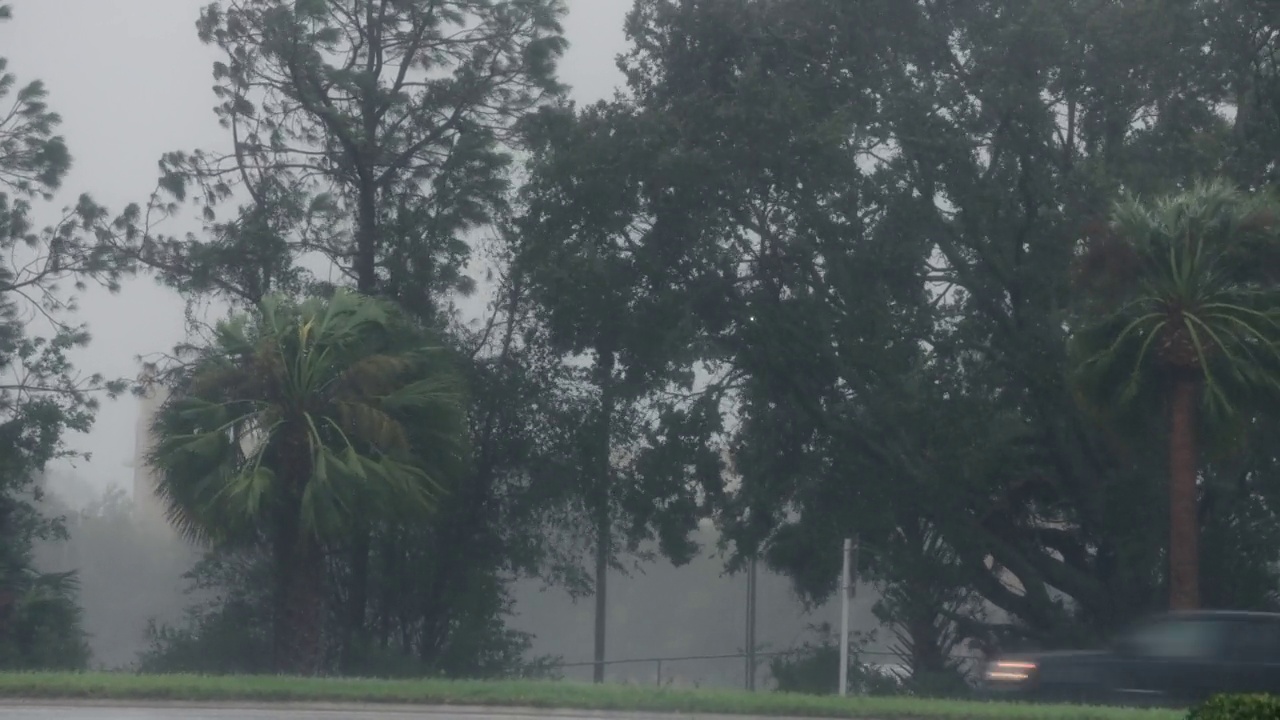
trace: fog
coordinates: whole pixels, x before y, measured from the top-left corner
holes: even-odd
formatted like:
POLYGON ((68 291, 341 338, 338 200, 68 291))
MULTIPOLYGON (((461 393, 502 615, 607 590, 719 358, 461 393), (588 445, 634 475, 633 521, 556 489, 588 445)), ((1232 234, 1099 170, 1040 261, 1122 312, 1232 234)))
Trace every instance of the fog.
MULTIPOLYGON (((209 109, 215 101, 208 89, 212 53, 197 42, 193 23, 204 0, 130 0, 112 3, 83 0, 18 0, 14 20, 3 28, 6 57, 23 79, 43 78, 51 92, 51 104, 66 118, 62 128, 76 161, 58 202, 67 202, 84 190, 113 207, 145 198, 155 185, 155 162, 164 151, 215 145, 224 137, 209 109)), ((82 602, 96 667, 127 667, 145 647, 148 621, 176 621, 191 602, 181 576, 197 555, 146 512, 137 512, 131 490, 139 402, 127 398, 104 405, 93 433, 69 439, 74 450, 93 453, 90 461, 56 464, 46 477, 50 512, 67 515, 70 540, 38 547, 38 565, 47 570, 78 570, 82 602)), ((610 578, 609 658, 733 654, 742 650, 745 621, 745 578, 725 576, 712 531, 706 529, 701 538, 705 555, 681 569, 660 561, 629 576, 610 578)), ((96 342, 75 361, 87 371, 130 377, 138 370, 138 357, 166 350, 182 338, 183 303, 174 293, 140 277, 114 296, 92 289, 83 297, 81 318, 92 328, 96 342)), ((611 60, 626 47, 621 25, 632 0, 570 0, 565 29, 571 44, 560 74, 580 103, 608 97, 622 78, 611 60)), ((561 656, 567 664, 589 660, 592 646, 592 604, 530 581, 518 583, 513 625, 536 635, 532 653, 561 656)), ((806 614, 784 579, 762 570, 759 577, 757 638, 765 649, 782 649, 804 640, 808 624, 838 621, 831 606, 806 614)), ((741 685, 742 660, 667 662, 663 673, 683 683, 741 685)), ((612 665, 609 677, 646 682, 655 679, 655 664, 612 665)), ((854 627, 872 627, 870 593, 863 591, 854 604, 854 627)), ((589 677, 590 668, 568 668, 568 677, 589 677)))
POLYGON ((36 549, 36 566, 45 571, 77 571, 80 582, 80 600, 84 613, 84 627, 89 636, 93 668, 116 669, 130 667, 147 646, 146 631, 149 620, 172 624, 180 620, 186 607, 195 599, 184 594, 186 583, 182 577, 199 555, 164 527, 138 521, 131 495, 118 485, 94 496, 88 483, 63 481, 50 484, 49 510, 62 512, 67 520, 68 541, 40 543, 36 549))
MULTIPOLYGON (((36 560, 44 571, 76 570, 80 574, 82 604, 95 668, 112 669, 130 667, 145 646, 148 621, 176 622, 196 599, 187 594, 183 575, 199 554, 147 514, 137 512, 131 494, 116 486, 96 495, 91 485, 64 474, 51 480, 49 508, 67 513, 69 541, 40 544, 36 560)), ((609 680, 649 684, 657 681, 657 663, 615 661, 731 654, 744 652, 746 586, 745 575, 727 576, 715 547, 715 531, 705 528, 698 538, 705 548, 701 557, 680 569, 663 560, 648 564, 627 575, 616 573, 609 579, 609 680)), ((558 589, 545 589, 539 580, 525 580, 515 585, 516 608, 510 624, 535 636, 531 654, 562 657, 566 678, 589 680, 593 625, 591 598, 575 601, 558 589)), ((825 622, 838 627, 838 603, 806 612, 785 578, 761 569, 758 575, 757 624, 759 682, 767 682, 768 652, 788 649, 815 638, 808 627, 825 622)), ((744 659, 738 658, 663 661, 661 674, 665 684, 739 687, 744 681, 744 659)), ((875 594, 863 586, 850 607, 853 630, 870 631, 877 624, 870 610, 875 594)), ((868 650, 885 650, 872 644, 868 650)))
MULTIPOLYGON (((127 487, 115 483, 102 492, 73 470, 60 470, 45 477, 49 512, 67 516, 68 541, 46 542, 37 547, 37 562, 42 570, 79 572, 84 620, 96 668, 129 668, 147 646, 146 633, 148 622, 175 623, 197 599, 188 594, 183 576, 199 555, 164 523, 142 473, 127 487)), ((714 528, 705 523, 696 538, 704 550, 692 563, 678 568, 661 559, 623 574, 615 572, 609 579, 608 649, 610 681, 648 684, 658 682, 657 662, 621 662, 662 657, 663 684, 697 686, 742 686, 746 662, 741 658, 675 659, 743 653, 746 624, 746 575, 726 575, 714 528)), ((593 603, 590 597, 574 601, 568 594, 534 579, 515 583, 515 607, 510 626, 533 634, 531 654, 561 657, 566 678, 589 680, 593 635, 593 603)), ((758 683, 768 683, 768 654, 818 639, 809 629, 824 622, 838 628, 838 602, 807 611, 792 591, 788 580, 761 567, 757 584, 758 683)), ((871 611, 876 596, 870 587, 860 587, 851 606, 851 629, 866 632, 878 625, 871 611)), ((136 414, 152 408, 154 402, 132 400, 136 414)), ((887 648, 872 642, 866 650, 883 652, 887 648)), ((134 442, 135 453, 145 451, 146 442, 134 442)), ((136 433, 146 425, 135 421, 136 433)))
MULTIPOLYGON (((715 551, 716 533, 705 526, 697 538, 705 550, 694 562, 679 568, 660 560, 626 576, 616 573, 609 578, 608 647, 608 680, 646 684, 658 681, 656 662, 615 662, 627 660, 737 654, 745 649, 747 587, 745 573, 729 577, 724 571, 724 559, 715 551)), ((569 666, 563 670, 566 678, 590 680, 593 636, 593 600, 587 597, 575 603, 562 590, 543 590, 536 580, 517 583, 515 627, 535 634, 533 652, 560 655, 569 666)), ((760 567, 757 576, 757 652, 762 654, 757 664, 757 682, 767 682, 768 652, 786 650, 817 638, 808 628, 824 622, 839 628, 839 602, 830 603, 807 614, 787 579, 760 567)), ((663 684, 742 687, 746 662, 741 658, 662 661, 663 684)), ((851 605, 851 630, 865 632, 875 629, 878 624, 870 610, 876 599, 872 588, 860 586, 851 605)), ((884 652, 886 646, 872 642, 865 650, 884 652)), ((867 657, 872 662, 891 658, 867 657)))

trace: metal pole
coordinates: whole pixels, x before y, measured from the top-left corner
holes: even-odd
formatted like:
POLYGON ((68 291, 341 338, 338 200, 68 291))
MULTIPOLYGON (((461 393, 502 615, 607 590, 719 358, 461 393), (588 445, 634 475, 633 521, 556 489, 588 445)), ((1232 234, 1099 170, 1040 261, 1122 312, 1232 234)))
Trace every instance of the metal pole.
POLYGON ((841 606, 841 617, 839 677, 839 694, 842 698, 847 695, 849 648, 849 612, 852 540, 847 538, 843 541, 843 551, 842 572, 840 584, 841 606))
POLYGON ((757 562, 754 555, 749 564, 747 574, 747 610, 745 646, 746 653, 745 686, 748 691, 753 691, 755 687, 756 655, 756 629, 757 571, 757 562))

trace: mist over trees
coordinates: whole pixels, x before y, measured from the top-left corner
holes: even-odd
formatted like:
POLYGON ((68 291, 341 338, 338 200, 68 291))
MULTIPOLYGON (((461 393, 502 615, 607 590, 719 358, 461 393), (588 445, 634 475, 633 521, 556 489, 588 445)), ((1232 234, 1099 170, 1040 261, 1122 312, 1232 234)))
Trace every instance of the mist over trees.
POLYGON ((132 500, 121 487, 113 485, 103 493, 67 492, 76 488, 64 483, 49 492, 47 510, 64 518, 66 538, 39 543, 34 551, 37 566, 63 572, 76 571, 78 597, 83 608, 82 625, 90 653, 89 666, 112 669, 133 667, 150 645, 147 631, 150 624, 181 624, 189 608, 207 600, 206 593, 189 593, 189 583, 184 577, 200 557, 198 550, 182 542, 173 534, 139 517, 132 500))
MULTIPOLYGON (((126 514, 116 494, 79 513, 47 507, 39 480, 69 431, 89 431, 98 395, 122 392, 124 383, 77 374, 66 351, 89 341, 68 290, 140 274, 169 286, 189 305, 190 338, 145 367, 137 383, 165 386, 152 455, 170 517, 200 545, 190 613, 155 623, 140 662, 145 670, 471 677, 554 676, 556 660, 531 653, 533 632, 512 621, 513 589, 537 583, 589 604, 596 680, 622 651, 605 630, 625 602, 609 579, 706 557, 709 524, 728 573, 762 561, 812 606, 834 596, 841 538, 859 537, 859 574, 877 590, 874 612, 917 693, 959 692, 963 653, 1097 643, 1140 615, 1174 606, 1280 610, 1280 464, 1266 441, 1276 431, 1280 363, 1276 149, 1280 149, 1280 30, 1267 0, 974 0, 962 3, 904 3, 899 0, 636 0, 626 22, 625 85, 611 100, 577 107, 556 80, 565 5, 558 0, 221 0, 195 18, 194 37, 220 53, 211 70, 223 143, 164 154, 154 195, 113 215, 84 197, 44 230, 35 225, 71 161, 43 87, 3 75, 0 91, 15 109, 0 126, 0 250, 25 260, 0 273, 0 449, 0 667, 78 667, 89 661, 83 628, 102 610, 78 605, 75 584, 95 583, 95 544, 75 542, 81 574, 34 570, 33 543, 122 533, 126 514), (480 294, 487 311, 467 318, 459 302, 480 294)), ((822 692, 829 647, 818 643, 772 671, 790 687, 822 692)))

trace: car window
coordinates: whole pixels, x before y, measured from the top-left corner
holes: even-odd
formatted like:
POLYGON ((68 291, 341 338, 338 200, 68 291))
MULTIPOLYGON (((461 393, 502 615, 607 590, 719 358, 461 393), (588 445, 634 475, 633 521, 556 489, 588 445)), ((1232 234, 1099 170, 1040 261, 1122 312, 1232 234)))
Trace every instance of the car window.
POLYGON ((1146 624, 1137 628, 1131 633, 1128 644, 1136 654, 1148 657, 1172 659, 1185 659, 1220 655, 1223 648, 1224 623, 1206 620, 1168 620, 1146 624))
POLYGON ((1273 663, 1280 662, 1280 623, 1265 621, 1251 621, 1236 623, 1228 643, 1227 654, 1232 660, 1243 662, 1256 662, 1273 663))

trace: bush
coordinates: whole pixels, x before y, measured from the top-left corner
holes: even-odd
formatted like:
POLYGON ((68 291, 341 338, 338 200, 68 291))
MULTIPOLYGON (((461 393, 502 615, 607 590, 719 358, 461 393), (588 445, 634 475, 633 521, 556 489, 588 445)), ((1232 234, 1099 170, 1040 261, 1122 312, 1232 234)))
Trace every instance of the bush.
MULTIPOLYGON (((272 672, 273 637, 272 566, 269 556, 257 550, 209 552, 186 576, 192 593, 207 597, 188 609, 184 621, 174 624, 150 623, 147 632, 150 647, 141 655, 138 668, 145 673, 256 674, 272 672)), ((453 600, 441 614, 448 623, 428 653, 411 644, 408 649, 396 638, 403 628, 394 626, 379 639, 371 632, 357 640, 349 657, 340 666, 338 659, 341 649, 337 640, 344 618, 341 605, 333 602, 325 631, 327 672, 360 677, 393 678, 441 677, 455 679, 558 678, 557 659, 528 656, 533 636, 507 627, 503 619, 511 610, 506 588, 487 574, 468 588, 472 594, 453 600)), ((374 608, 389 613, 385 607, 374 608)))
POLYGON ((1188 720, 1280 720, 1280 697, 1269 695, 1219 695, 1192 709, 1188 715, 1188 720))
POLYGON ((0 612, 0 670, 83 670, 88 666, 89 648, 82 626, 82 612, 76 601, 76 579, 74 573, 54 573, 42 574, 30 569, 7 577, 11 587, 19 587, 19 592, 1 591, 10 601, 0 612))
POLYGON ((150 646, 139 657, 139 670, 149 673, 249 674, 269 672, 272 668, 270 573, 270 565, 266 556, 253 552, 210 552, 183 576, 190 582, 189 594, 210 596, 187 608, 183 621, 175 624, 149 622, 146 633, 150 646))
MULTIPOLYGON (((817 643, 806 642, 788 653, 776 656, 770 662, 770 671, 779 692, 823 695, 835 694, 838 690, 839 658, 838 635, 833 635, 829 626, 824 624, 810 629, 820 635, 817 643)), ((860 656, 866 645, 872 640, 871 636, 855 633, 851 636, 848 676, 848 692, 857 695, 896 695, 905 693, 904 679, 889 671, 863 661, 860 656)))

